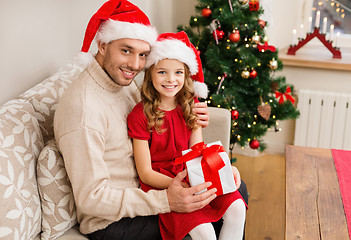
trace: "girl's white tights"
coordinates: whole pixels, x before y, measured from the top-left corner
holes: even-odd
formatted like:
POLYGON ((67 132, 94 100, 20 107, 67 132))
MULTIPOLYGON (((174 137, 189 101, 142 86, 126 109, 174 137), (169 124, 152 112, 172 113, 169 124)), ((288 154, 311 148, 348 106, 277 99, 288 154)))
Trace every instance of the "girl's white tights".
POLYGON ((190 237, 191 235, 192 240, 216 240, 216 236, 215 231, 212 224, 210 223, 205 223, 197 226, 189 232, 190 237))
POLYGON ((244 231, 244 227, 246 215, 246 207, 242 199, 238 199, 232 203, 223 216, 223 225, 220 232, 219 239, 220 240, 242 240, 244 231))
MULTIPOLYGON (((246 207, 242 199, 238 199, 232 203, 223 216, 223 225, 220 232, 219 240, 242 240, 243 236, 245 219, 246 217, 246 207)), ((189 234, 193 240, 216 240, 216 235, 213 227, 211 223, 205 223, 200 225, 199 225, 189 232, 189 234)))

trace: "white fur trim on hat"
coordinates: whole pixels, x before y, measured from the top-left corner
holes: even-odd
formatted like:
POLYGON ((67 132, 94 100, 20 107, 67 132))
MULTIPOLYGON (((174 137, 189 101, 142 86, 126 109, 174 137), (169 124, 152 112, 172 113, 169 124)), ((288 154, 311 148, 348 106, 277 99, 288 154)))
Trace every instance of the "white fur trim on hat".
POLYGON ((176 39, 167 39, 162 41, 158 41, 153 45, 151 47, 151 53, 147 56, 146 68, 149 68, 151 65, 156 64, 160 61, 164 59, 175 59, 186 64, 189 68, 191 75, 195 75, 198 71, 198 63, 194 51, 181 41, 176 39))
POLYGON ((198 81, 193 81, 194 90, 195 92, 195 96, 200 97, 198 98, 206 99, 208 95, 208 88, 206 84, 198 81))
POLYGON ((104 43, 108 43, 114 40, 120 39, 127 38, 142 40, 147 42, 151 45, 155 43, 158 35, 156 28, 142 24, 138 23, 134 23, 112 20, 110 19, 101 24, 96 36, 96 39, 104 43))

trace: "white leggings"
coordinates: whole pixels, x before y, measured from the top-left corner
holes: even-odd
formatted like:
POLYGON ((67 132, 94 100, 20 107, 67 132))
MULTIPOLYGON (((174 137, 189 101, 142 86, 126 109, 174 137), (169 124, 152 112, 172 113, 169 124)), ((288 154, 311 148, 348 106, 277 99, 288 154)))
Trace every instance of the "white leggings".
MULTIPOLYGON (((246 214, 246 207, 242 199, 238 199, 232 203, 227 210, 223 216, 223 225, 220 232, 219 240, 241 240, 243 237, 244 226, 246 214)), ((205 223, 199 225, 190 231, 189 234, 193 240, 216 240, 216 235, 213 227, 211 223, 205 223)))

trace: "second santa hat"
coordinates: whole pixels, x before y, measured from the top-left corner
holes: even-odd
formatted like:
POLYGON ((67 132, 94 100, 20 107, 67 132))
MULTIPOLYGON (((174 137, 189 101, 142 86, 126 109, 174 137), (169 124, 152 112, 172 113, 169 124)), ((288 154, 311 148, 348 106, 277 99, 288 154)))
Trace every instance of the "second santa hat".
POLYGON ((190 73, 191 77, 194 81, 194 86, 195 96, 205 99, 208 94, 208 90, 207 86, 204 82, 204 77, 203 73, 201 60, 197 50, 190 41, 187 34, 183 31, 176 33, 164 33, 159 35, 155 44, 153 44, 151 48, 151 52, 147 58, 146 68, 149 68, 151 65, 156 64, 160 61, 164 59, 175 59, 186 64, 189 68, 190 73))

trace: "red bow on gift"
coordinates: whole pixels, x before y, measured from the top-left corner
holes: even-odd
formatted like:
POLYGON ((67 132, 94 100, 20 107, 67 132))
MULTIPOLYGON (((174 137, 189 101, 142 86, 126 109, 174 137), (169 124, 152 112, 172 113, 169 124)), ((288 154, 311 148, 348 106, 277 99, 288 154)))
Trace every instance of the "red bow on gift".
POLYGON ((287 100, 291 101, 292 104, 294 104, 295 100, 291 95, 291 90, 290 86, 287 86, 286 91, 287 92, 283 93, 276 91, 275 93, 277 100, 278 98, 279 104, 285 103, 284 102, 287 100))
POLYGON ((191 147, 192 151, 189 152, 182 156, 175 159, 175 164, 184 163, 197 157, 202 156, 201 165, 204 175, 205 182, 212 182, 212 185, 208 188, 216 188, 217 190, 216 195, 222 195, 223 191, 220 179, 219 173, 218 171, 226 165, 219 154, 221 152, 225 152, 223 146, 219 145, 213 145, 208 147, 204 142, 200 142, 191 147))
POLYGON ((265 42, 264 45, 258 44, 257 48, 258 48, 259 51, 265 50, 264 51, 270 50, 271 52, 275 52, 276 50, 276 48, 274 46, 270 45, 269 46, 267 42, 265 42))

